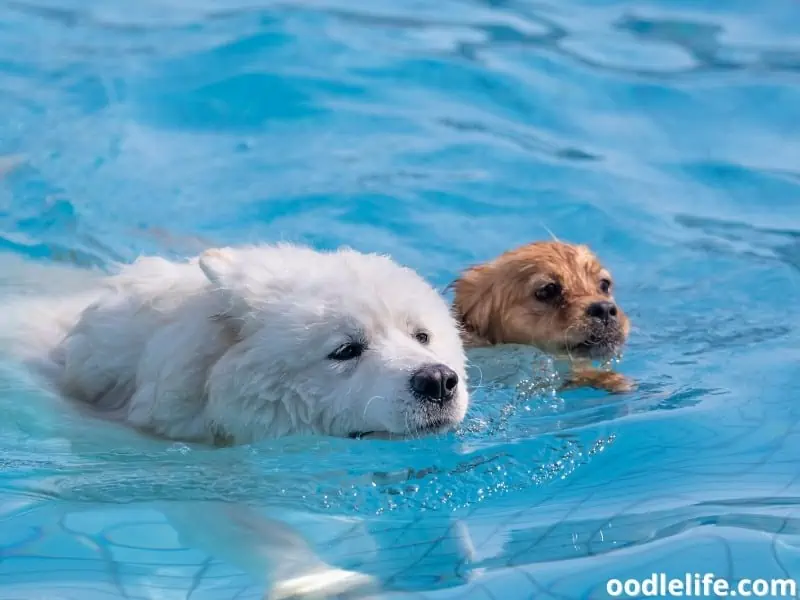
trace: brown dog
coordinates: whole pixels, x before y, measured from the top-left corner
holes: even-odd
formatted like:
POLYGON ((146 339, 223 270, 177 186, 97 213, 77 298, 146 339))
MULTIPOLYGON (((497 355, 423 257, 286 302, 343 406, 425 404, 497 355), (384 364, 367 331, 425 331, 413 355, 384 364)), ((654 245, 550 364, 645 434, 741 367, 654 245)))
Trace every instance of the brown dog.
POLYGON ((617 392, 631 390, 632 384, 619 373, 591 369, 590 360, 609 360, 619 353, 627 338, 630 327, 629 319, 613 299, 613 278, 587 246, 548 241, 529 244, 506 252, 490 262, 469 268, 450 286, 455 290, 454 310, 464 329, 463 338, 468 347, 502 344, 529 344, 557 357, 569 359, 573 369, 566 387, 590 386, 617 392))

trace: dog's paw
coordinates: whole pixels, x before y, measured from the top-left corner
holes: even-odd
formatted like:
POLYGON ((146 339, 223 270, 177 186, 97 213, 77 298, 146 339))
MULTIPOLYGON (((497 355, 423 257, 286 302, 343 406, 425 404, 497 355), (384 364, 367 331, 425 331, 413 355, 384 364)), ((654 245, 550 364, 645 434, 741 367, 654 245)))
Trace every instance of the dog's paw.
POLYGON ((619 373, 612 371, 607 371, 590 368, 575 368, 567 377, 561 389, 574 389, 584 387, 589 387, 606 391, 613 393, 627 393, 635 390, 636 386, 633 380, 619 373))
POLYGON ((376 581, 370 576, 356 572, 333 568, 326 568, 317 571, 277 582, 264 596, 264 600, 324 599, 334 597, 356 597, 368 593, 376 588, 376 581))

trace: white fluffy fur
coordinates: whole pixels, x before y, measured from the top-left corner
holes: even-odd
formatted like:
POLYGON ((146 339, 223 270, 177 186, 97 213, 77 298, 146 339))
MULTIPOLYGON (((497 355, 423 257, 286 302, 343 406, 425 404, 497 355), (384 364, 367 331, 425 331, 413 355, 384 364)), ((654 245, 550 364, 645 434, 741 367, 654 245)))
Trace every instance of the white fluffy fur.
POLYGON ((56 300, 25 301, 6 314, 26 326, 18 332, 26 355, 61 391, 106 415, 163 437, 185 441, 239 443, 292 434, 323 434, 343 436, 358 432, 404 435, 423 430, 432 423, 456 424, 463 419, 468 404, 464 353, 456 324, 444 300, 418 274, 383 257, 346 250, 324 253, 289 245, 215 249, 185 263, 176 263, 153 257, 142 258, 86 291, 56 300), (409 389, 410 376, 418 367, 443 362, 460 377, 455 399, 442 407, 416 398, 409 389), (339 362, 327 358, 333 350, 359 335, 367 342, 367 349, 359 359, 339 362), (413 335, 422 329, 430 334, 430 342, 423 346, 413 335))

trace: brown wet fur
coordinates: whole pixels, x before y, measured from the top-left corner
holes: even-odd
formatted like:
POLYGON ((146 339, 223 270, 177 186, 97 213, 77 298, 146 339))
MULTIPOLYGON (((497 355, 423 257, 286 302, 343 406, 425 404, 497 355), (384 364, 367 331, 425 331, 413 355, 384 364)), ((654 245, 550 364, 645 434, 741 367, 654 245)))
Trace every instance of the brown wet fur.
POLYGON ((467 347, 507 344, 532 345, 549 354, 570 360, 574 367, 566 387, 596 387, 616 392, 629 391, 633 383, 613 371, 600 371, 589 366, 590 360, 607 360, 618 354, 627 339, 630 328, 629 319, 614 300, 613 278, 587 246, 543 240, 508 251, 489 262, 466 269, 451 286, 455 293, 454 310, 464 329, 463 338, 467 347), (588 306, 601 301, 615 303, 616 315, 605 324, 587 313, 588 306), (560 290, 556 297, 545 300, 536 297, 549 284, 555 284, 560 290), (603 279, 611 283, 609 292, 603 289, 603 279))
POLYGON ((573 368, 569 376, 562 386, 562 390, 576 389, 586 387, 594 388, 616 393, 624 393, 632 391, 636 388, 633 381, 625 376, 612 370, 601 370, 590 366, 573 368))

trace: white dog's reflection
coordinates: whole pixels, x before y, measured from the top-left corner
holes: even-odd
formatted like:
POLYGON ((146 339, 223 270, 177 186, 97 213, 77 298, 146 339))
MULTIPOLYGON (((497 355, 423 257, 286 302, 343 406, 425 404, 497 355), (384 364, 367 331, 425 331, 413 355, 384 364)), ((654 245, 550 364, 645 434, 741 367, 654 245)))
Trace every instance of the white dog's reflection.
POLYGON ((424 580, 432 587, 446 587, 466 582, 471 573, 469 566, 475 552, 465 523, 446 516, 438 516, 432 519, 368 519, 319 515, 256 508, 240 504, 202 503, 202 515, 197 508, 188 512, 181 504, 164 507, 164 514, 185 545, 197 548, 246 573, 266 589, 264 599, 275 600, 293 598, 367 598, 405 591, 415 581, 424 580))

